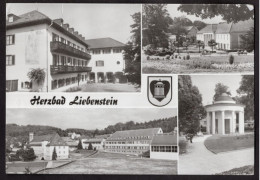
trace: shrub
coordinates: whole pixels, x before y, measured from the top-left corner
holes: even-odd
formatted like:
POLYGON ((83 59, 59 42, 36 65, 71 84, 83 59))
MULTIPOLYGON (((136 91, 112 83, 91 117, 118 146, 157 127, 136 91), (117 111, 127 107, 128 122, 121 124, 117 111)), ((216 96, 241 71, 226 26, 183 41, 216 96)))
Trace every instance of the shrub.
POLYGON ((184 154, 187 153, 187 149, 188 143, 186 140, 182 139, 180 139, 179 142, 179 152, 180 154, 184 154))
POLYGON ((166 55, 165 58, 166 59, 170 59, 170 55, 166 55))
POLYGON ((176 58, 179 56, 175 55, 175 59, 176 58))
POLYGON ((65 92, 76 92, 81 91, 81 87, 77 86, 73 87, 72 87, 66 90, 65 92))
POLYGON ((147 56, 147 60, 150 60, 150 56, 147 56))
POLYGON ((232 64, 234 63, 234 57, 235 56, 231 55, 229 57, 229 63, 232 64))
POLYGON ((179 56, 179 59, 181 59, 181 56, 179 56))
POLYGON ((184 61, 186 59, 184 55, 183 58, 184 61))
POLYGON ((174 56, 172 54, 171 59, 174 59, 174 56))
POLYGON ((189 60, 190 59, 190 55, 188 54, 186 59, 189 60))

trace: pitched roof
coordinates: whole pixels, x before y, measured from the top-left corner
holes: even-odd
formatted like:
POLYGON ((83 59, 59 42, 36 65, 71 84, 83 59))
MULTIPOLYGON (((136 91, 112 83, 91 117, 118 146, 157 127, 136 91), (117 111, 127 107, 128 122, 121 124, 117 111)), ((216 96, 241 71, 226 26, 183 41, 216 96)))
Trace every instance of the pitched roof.
POLYGON ((54 134, 45 135, 39 136, 34 136, 33 139, 30 143, 30 145, 36 145, 41 142, 46 141, 50 142, 46 145, 49 146, 65 146, 67 145, 65 141, 56 133, 54 134))
POLYGON ((238 23, 233 23, 232 27, 231 28, 231 32, 246 32, 250 30, 250 28, 254 27, 254 20, 250 19, 251 20, 242 21, 236 22, 238 23))
POLYGON ((147 129, 143 129, 131 130, 121 131, 117 131, 109 137, 108 136, 107 140, 117 140, 131 138, 137 137, 141 138, 143 137, 145 139, 151 139, 153 135, 157 134, 158 132, 161 128, 149 128, 147 129))
POLYGON ((123 47, 126 45, 114 39, 108 37, 106 38, 90 39, 86 40, 86 42, 89 46, 90 49, 105 48, 121 47, 123 47))
POLYGON ((17 16, 13 14, 8 14, 16 17, 14 21, 12 22, 10 22, 6 21, 6 29, 12 29, 16 28, 23 27, 40 24, 44 24, 45 23, 51 25, 56 29, 62 32, 75 40, 80 42, 87 46, 89 46, 88 45, 83 37, 72 33, 67 30, 64 26, 62 26, 55 21, 55 22, 47 16, 40 12, 36 10, 30 12, 17 16))
POLYGON ((102 142, 103 139, 97 138, 93 138, 91 139, 87 139, 83 141, 83 143, 96 142, 102 142))
POLYGON ((217 24, 209 24, 204 27, 204 28, 197 32, 198 34, 203 33, 212 33, 216 31, 217 29, 217 24))
POLYGON ((73 140, 69 137, 61 137, 66 143, 68 146, 77 146, 78 145, 78 141, 73 140))
POLYGON ((228 94, 224 93, 221 94, 221 95, 216 98, 215 102, 220 101, 233 101, 234 103, 234 101, 228 94))
POLYGON ((195 26, 184 26, 184 28, 188 31, 189 31, 195 26))
POLYGON ((218 24, 217 28, 216 33, 229 33, 231 29, 232 25, 232 23, 227 23, 226 22, 218 24))
POLYGON ((152 141, 151 144, 152 145, 177 145, 177 135, 169 134, 159 134, 154 136, 152 141))

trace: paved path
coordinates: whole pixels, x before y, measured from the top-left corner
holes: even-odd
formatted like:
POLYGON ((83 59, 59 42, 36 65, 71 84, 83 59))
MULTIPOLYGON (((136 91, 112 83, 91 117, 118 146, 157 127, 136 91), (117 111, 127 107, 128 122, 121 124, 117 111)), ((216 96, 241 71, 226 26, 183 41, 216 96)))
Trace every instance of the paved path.
POLYGON ((202 137, 197 137, 193 139, 193 144, 189 143, 188 153, 179 156, 179 167, 178 174, 212 174, 219 173, 236 168, 248 165, 254 165, 254 148, 247 149, 228 152, 223 153, 215 154, 206 149, 204 142, 206 138, 211 135, 206 135, 202 137))

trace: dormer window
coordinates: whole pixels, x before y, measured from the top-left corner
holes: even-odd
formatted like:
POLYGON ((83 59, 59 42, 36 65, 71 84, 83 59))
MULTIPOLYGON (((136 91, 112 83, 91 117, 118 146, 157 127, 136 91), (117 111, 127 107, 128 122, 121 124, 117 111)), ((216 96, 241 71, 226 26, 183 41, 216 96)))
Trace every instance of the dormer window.
POLYGON ((13 16, 9 16, 11 17, 8 17, 8 22, 13 22, 14 21, 13 16))

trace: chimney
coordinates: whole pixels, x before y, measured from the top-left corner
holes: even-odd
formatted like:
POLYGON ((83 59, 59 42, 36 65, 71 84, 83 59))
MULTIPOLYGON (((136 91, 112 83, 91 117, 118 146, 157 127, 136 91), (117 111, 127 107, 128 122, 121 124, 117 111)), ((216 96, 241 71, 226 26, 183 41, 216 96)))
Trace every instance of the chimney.
POLYGON ((74 31, 74 28, 69 28, 69 33, 70 31, 73 35, 74 31))
POLYGON ((54 22, 61 26, 62 26, 63 22, 63 19, 61 18, 59 19, 52 20, 54 21, 54 22))
POLYGON ((31 142, 32 141, 34 137, 34 133, 32 132, 30 132, 29 135, 29 142, 31 142))
POLYGON ((17 20, 18 18, 19 20, 19 17, 11 13, 12 14, 8 14, 8 22, 13 22, 17 20))
POLYGON ((69 30, 69 24, 63 24, 63 27, 67 30, 69 30))

